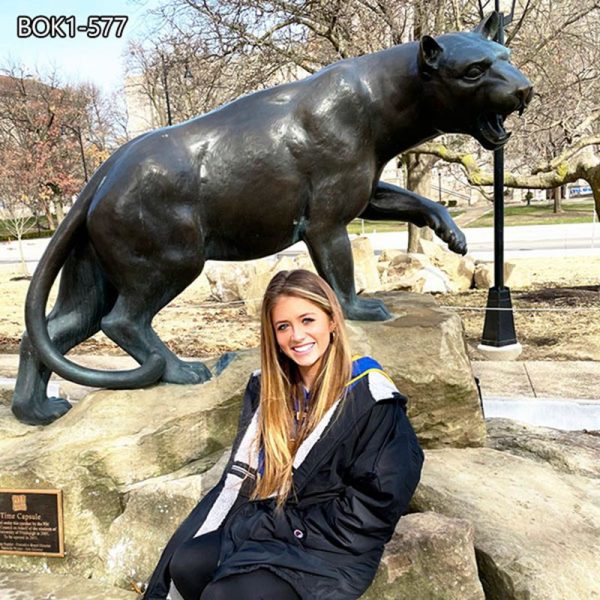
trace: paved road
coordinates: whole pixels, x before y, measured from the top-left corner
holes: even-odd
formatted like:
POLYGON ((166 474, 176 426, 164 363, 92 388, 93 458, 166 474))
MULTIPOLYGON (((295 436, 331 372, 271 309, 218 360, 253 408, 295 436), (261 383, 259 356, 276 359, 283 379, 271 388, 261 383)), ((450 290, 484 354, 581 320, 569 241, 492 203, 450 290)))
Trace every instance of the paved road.
MULTIPOLYGON (((600 223, 588 224, 545 225, 522 227, 509 227, 505 229, 505 258, 548 256, 600 256, 600 223)), ((465 228, 464 231, 467 238, 470 254, 476 259, 493 260, 493 228, 465 228)), ((385 233, 368 234, 377 253, 385 249, 405 249, 407 245, 407 232, 385 233)), ((23 242, 25 258, 31 271, 34 267, 48 243, 47 239, 41 240, 27 240, 23 242)), ((16 242, 2 242, 0 246, 0 264, 17 264, 20 259, 16 242)), ((280 254, 294 254, 305 250, 304 243, 298 243, 280 254)))
MULTIPOLYGON (((587 223, 584 224, 550 225, 509 227, 505 229, 505 258, 533 257, 538 256, 600 256, 600 223, 587 223)), ((467 237, 470 253, 475 257, 481 259, 493 259, 493 228, 468 228, 464 230, 467 237)))
MULTIPOLYGON (((509 227, 505 229, 505 258, 544 256, 600 256, 600 223, 588 224, 549 225, 509 227)), ((466 228, 462 230, 467 238, 469 254, 478 259, 488 260, 493 258, 493 241, 494 235, 493 228, 466 228)), ((380 251, 386 248, 406 248, 407 240, 407 232, 393 233, 369 234, 376 251, 380 251)))

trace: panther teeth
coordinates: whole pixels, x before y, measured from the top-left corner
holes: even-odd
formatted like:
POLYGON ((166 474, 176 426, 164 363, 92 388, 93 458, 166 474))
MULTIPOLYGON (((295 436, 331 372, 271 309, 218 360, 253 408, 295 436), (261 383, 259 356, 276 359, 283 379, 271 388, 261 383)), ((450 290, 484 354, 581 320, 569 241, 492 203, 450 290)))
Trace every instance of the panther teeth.
POLYGON ((494 113, 492 114, 482 115, 479 120, 479 132, 482 138, 489 144, 495 147, 500 147, 505 144, 511 135, 504 127, 504 116, 498 113, 494 113))

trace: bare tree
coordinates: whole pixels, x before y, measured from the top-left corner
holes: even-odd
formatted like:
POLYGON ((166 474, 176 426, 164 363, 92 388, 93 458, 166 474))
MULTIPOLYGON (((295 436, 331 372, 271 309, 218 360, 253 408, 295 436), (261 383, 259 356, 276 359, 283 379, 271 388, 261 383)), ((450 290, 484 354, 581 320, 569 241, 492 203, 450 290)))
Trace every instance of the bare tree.
MULTIPOLYGON (((587 181, 593 190, 596 210, 600 216, 600 147, 600 79, 598 72, 600 61, 600 33, 597 25, 600 14, 600 2, 593 0, 552 2, 548 0, 530 0, 523 3, 521 18, 508 29, 507 40, 513 50, 513 62, 525 72, 534 84, 535 94, 532 102, 522 119, 511 119, 512 138, 507 148, 507 172, 505 182, 507 187, 526 189, 555 189, 555 210, 560 210, 560 187, 581 178, 587 181)), ((491 164, 489 155, 480 151, 472 142, 445 138, 439 143, 428 143, 418 150, 461 166, 472 186, 492 185, 491 164)))
POLYGON ((90 85, 62 86, 56 73, 32 76, 19 66, 9 65, 3 69, 4 75, 0 76, 0 153, 2 157, 3 176, 12 182, 11 186, 16 197, 24 200, 34 215, 41 207, 51 230, 62 217, 65 205, 78 192, 95 169, 118 143, 110 119, 109 107, 96 88, 90 85))
POLYGON ((30 275, 25 259, 23 245, 22 241, 24 236, 35 227, 35 221, 32 217, 31 213, 25 203, 15 200, 13 196, 5 199, 0 203, 4 208, 3 223, 10 236, 16 240, 18 248, 20 260, 20 272, 23 277, 29 277, 30 275))
MULTIPOLYGON (((450 30, 469 30, 480 20, 479 3, 472 0, 310 0, 169 0, 158 9, 163 35, 156 48, 147 50, 146 67, 153 76, 155 98, 164 104, 165 80, 174 92, 186 65, 193 73, 192 96, 196 99, 186 108, 173 107, 179 119, 209 109, 242 93, 275 83, 289 75, 313 72, 333 61, 363 54, 428 34, 440 34, 450 30), (161 55, 172 67, 161 82, 161 55)), ((513 134, 507 153, 507 185, 530 188, 559 186, 583 176, 593 188, 597 208, 600 214, 600 184, 596 169, 600 108, 600 57, 599 0, 518 0, 515 20, 507 28, 506 39, 513 52, 512 61, 527 74, 534 84, 537 94, 522 120, 511 119, 513 134)), ((486 176, 492 155, 476 147, 475 142, 463 136, 447 136, 438 144, 429 144, 422 150, 435 157, 462 165, 474 185, 487 185, 492 181, 486 176)), ((487 0, 481 4, 489 11, 493 9, 493 2, 487 0)), ((187 98, 183 90, 173 96, 187 98)))
POLYGON ((15 154, 7 150, 6 146, 0 146, 0 214, 2 218, 4 228, 12 238, 16 240, 20 258, 20 271, 22 276, 26 277, 30 275, 25 259, 22 240, 25 235, 35 227, 35 221, 33 214, 31 201, 32 189, 27 189, 27 184, 31 185, 32 179, 30 178, 24 181, 20 181, 14 176, 15 172, 13 163, 18 160, 15 154))

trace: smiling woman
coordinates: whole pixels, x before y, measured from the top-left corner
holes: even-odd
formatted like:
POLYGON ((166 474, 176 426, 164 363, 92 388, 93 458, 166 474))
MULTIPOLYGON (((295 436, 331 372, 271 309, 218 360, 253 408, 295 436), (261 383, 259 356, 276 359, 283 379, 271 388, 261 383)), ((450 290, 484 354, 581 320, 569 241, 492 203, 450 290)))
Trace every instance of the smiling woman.
POLYGON ((280 296, 272 309, 272 320, 280 350, 296 364, 305 389, 309 392, 320 366, 321 360, 329 345, 334 332, 333 321, 324 310, 305 299, 293 296, 280 296))
POLYGON ((406 401, 377 362, 368 356, 352 360, 340 304, 329 285, 315 274, 302 270, 280 272, 271 280, 264 297, 261 314, 261 369, 252 375, 245 392, 239 430, 226 469, 218 485, 205 496, 171 538, 143 595, 146 600, 169 598, 191 600, 239 599, 244 600, 350 600, 360 597, 374 578, 383 550, 401 515, 405 513, 420 476, 423 454, 405 413, 406 401))

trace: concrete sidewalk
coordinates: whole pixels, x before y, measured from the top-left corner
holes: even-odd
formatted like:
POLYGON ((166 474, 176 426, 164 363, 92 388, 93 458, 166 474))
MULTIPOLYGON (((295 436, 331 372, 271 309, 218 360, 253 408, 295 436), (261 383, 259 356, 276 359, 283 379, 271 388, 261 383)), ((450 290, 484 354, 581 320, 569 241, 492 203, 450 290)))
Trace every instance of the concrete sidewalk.
POLYGON ((544 398, 596 401, 600 404, 600 362, 591 361, 472 361, 473 374, 479 379, 483 397, 531 399, 544 398))

